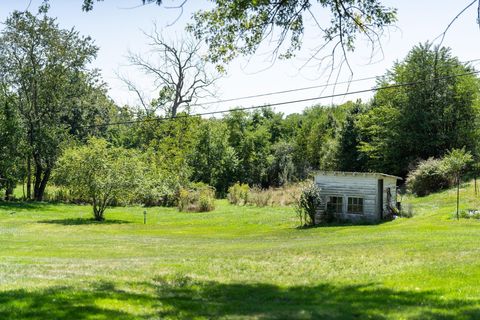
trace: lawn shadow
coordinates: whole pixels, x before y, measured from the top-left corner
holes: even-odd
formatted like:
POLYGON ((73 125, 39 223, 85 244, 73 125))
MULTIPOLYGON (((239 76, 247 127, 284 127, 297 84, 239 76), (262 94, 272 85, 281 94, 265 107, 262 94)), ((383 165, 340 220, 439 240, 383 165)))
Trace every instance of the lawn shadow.
POLYGON ((443 298, 441 293, 430 291, 402 291, 389 289, 373 284, 349 285, 341 286, 324 283, 320 285, 280 287, 272 284, 260 283, 222 283, 214 281, 202 281, 179 275, 158 277, 148 282, 122 283, 121 288, 116 283, 101 281, 82 289, 70 287, 51 287, 39 290, 13 290, 0 292, 0 319, 6 320, 39 319, 206 319, 232 318, 281 319, 379 319, 398 318, 421 319, 478 319, 480 315, 480 300, 459 300, 443 298))
POLYGON ((102 225, 123 224, 127 224, 131 223, 131 221, 121 220, 109 220, 99 221, 89 218, 91 219, 79 218, 67 218, 65 219, 43 220, 38 221, 38 223, 49 224, 69 225, 102 225))
POLYGON ((0 209, 5 210, 17 211, 42 209, 46 207, 51 205, 52 204, 47 202, 19 201, 0 201, 0 209))
POLYGON ((160 311, 159 318, 183 318, 187 319, 199 317, 207 319, 213 319, 221 317, 275 319, 382 319, 404 317, 408 313, 414 319, 480 319, 480 300, 471 301, 461 300, 444 300, 441 294, 431 291, 397 291, 374 284, 369 284, 338 286, 327 284, 321 284, 314 286, 301 286, 281 287, 269 284, 248 284, 238 283, 228 284, 210 281, 198 281, 185 277, 179 277, 169 278, 161 277, 154 280, 159 300, 163 306, 168 306, 165 311, 160 311))
POLYGON ((290 319, 376 319, 398 318, 421 319, 478 319, 480 315, 479 300, 450 300, 443 298, 441 293, 430 291, 397 291, 374 284, 348 285, 343 286, 327 284, 283 287, 264 283, 223 283, 212 281, 202 281, 179 275, 158 277, 148 282, 125 283, 119 288, 117 284, 110 282, 98 282, 80 290, 70 287, 52 287, 41 290, 15 290, 0 292, 0 319, 6 320, 15 319, 161 319, 217 319, 221 318, 290 319))

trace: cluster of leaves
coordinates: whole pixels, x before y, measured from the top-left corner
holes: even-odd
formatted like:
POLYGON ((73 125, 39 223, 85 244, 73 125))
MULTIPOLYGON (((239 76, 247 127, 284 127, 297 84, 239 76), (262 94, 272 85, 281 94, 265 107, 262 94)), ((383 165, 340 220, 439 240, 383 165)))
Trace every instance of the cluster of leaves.
POLYGON ((443 158, 439 159, 430 158, 419 163, 416 168, 409 173, 407 179, 407 188, 413 193, 419 196, 424 196, 437 191, 451 187, 455 183, 457 183, 462 172, 473 159, 471 154, 463 149, 453 149, 446 154, 443 158))
POLYGON ((178 207, 179 211, 184 212, 186 211, 191 212, 206 212, 214 210, 215 206, 215 192, 214 188, 204 184, 200 183, 196 183, 188 188, 184 188, 180 189, 178 201, 178 207))
POLYGON ((237 183, 228 188, 228 193, 227 198, 230 204, 239 205, 245 205, 248 203, 248 199, 250 190, 250 187, 246 184, 237 183))
POLYGON ((307 183, 302 189, 296 204, 296 211, 299 218, 301 226, 312 226, 316 224, 316 220, 317 210, 321 207, 322 203, 321 192, 320 188, 314 183, 307 183))
POLYGON ((27 198, 42 200, 45 189, 60 154, 62 144, 74 139, 82 139, 97 131, 87 126, 96 121, 108 119, 109 113, 114 107, 105 94, 105 88, 98 76, 98 71, 87 68, 95 57, 98 49, 90 38, 81 36, 77 31, 61 29, 55 20, 42 13, 35 15, 28 12, 13 12, 6 20, 0 35, 0 124, 2 131, 0 142, 1 158, 7 158, 0 163, 0 177, 6 181, 7 198, 18 180, 25 180, 27 184, 27 198))
POLYGON ((107 206, 111 204, 114 200, 121 201, 127 201, 136 195, 142 182, 143 172, 142 167, 142 163, 139 156, 136 152, 119 147, 112 147, 105 139, 92 138, 84 145, 66 149, 60 159, 55 172, 55 176, 56 184, 67 187, 72 193, 81 198, 89 199, 93 206, 94 218, 99 221, 104 220, 104 212, 107 206))

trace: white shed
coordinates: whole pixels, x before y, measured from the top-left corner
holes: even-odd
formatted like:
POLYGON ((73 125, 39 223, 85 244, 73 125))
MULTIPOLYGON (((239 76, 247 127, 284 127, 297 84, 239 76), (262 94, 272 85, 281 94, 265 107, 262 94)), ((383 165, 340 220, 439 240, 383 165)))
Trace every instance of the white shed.
POLYGON ((315 173, 315 184, 321 189, 322 201, 323 205, 319 210, 319 216, 327 211, 334 214, 337 219, 351 221, 378 221, 383 219, 389 215, 396 206, 397 202, 397 181, 403 179, 396 176, 380 173, 340 172, 332 172, 324 171, 315 173))

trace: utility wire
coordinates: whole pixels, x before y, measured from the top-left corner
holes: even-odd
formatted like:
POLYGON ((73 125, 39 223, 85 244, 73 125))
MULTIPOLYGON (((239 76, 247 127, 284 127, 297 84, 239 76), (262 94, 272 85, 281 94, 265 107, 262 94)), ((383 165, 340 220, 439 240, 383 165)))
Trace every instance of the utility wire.
POLYGON ((480 73, 480 71, 473 71, 466 73, 434 78, 426 80, 422 80, 405 83, 396 84, 348 92, 322 96, 318 97, 313 97, 301 99, 285 101, 275 103, 230 109, 217 111, 213 111, 194 114, 183 114, 172 117, 168 117, 148 119, 142 119, 118 122, 100 124, 81 126, 86 128, 105 127, 117 125, 122 125, 146 122, 159 122, 177 119, 211 115, 227 113, 234 111, 243 111, 271 107, 279 106, 303 102, 334 98, 344 96, 384 90, 403 87, 413 86, 430 82, 441 80, 461 77, 480 73))
MULTIPOLYGON (((371 80, 378 79, 386 76, 372 76, 363 78, 355 79, 348 81, 329 83, 318 85, 297 88, 278 91, 274 91, 265 93, 258 94, 231 98, 211 101, 192 104, 192 106, 201 106, 208 105, 217 104, 236 101, 262 97, 275 95, 294 92, 304 91, 314 89, 340 85, 341 84, 346 84, 371 80)), ((464 64, 468 64, 468 63, 480 61, 480 57, 479 59, 474 59, 463 62, 464 64)))

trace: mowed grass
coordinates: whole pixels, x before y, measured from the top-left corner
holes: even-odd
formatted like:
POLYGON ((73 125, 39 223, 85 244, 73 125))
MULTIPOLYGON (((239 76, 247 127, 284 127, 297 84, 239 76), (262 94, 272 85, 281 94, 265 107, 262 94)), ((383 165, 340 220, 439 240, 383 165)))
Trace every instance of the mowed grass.
MULTIPOLYGON (((294 209, 286 207, 236 207, 218 200, 216 211, 208 213, 180 213, 174 208, 147 208, 147 224, 143 224, 143 207, 109 208, 106 223, 97 223, 90 220, 91 210, 89 206, 26 203, 0 204, 0 319, 476 319, 480 318, 480 222, 473 220, 453 220, 452 215, 455 210, 455 191, 451 190, 423 198, 403 199, 404 204, 412 203, 418 215, 410 219, 401 219, 377 225, 323 227, 298 230, 294 209)), ((462 187, 462 208, 478 208, 480 203, 474 195, 472 184, 462 187)))

